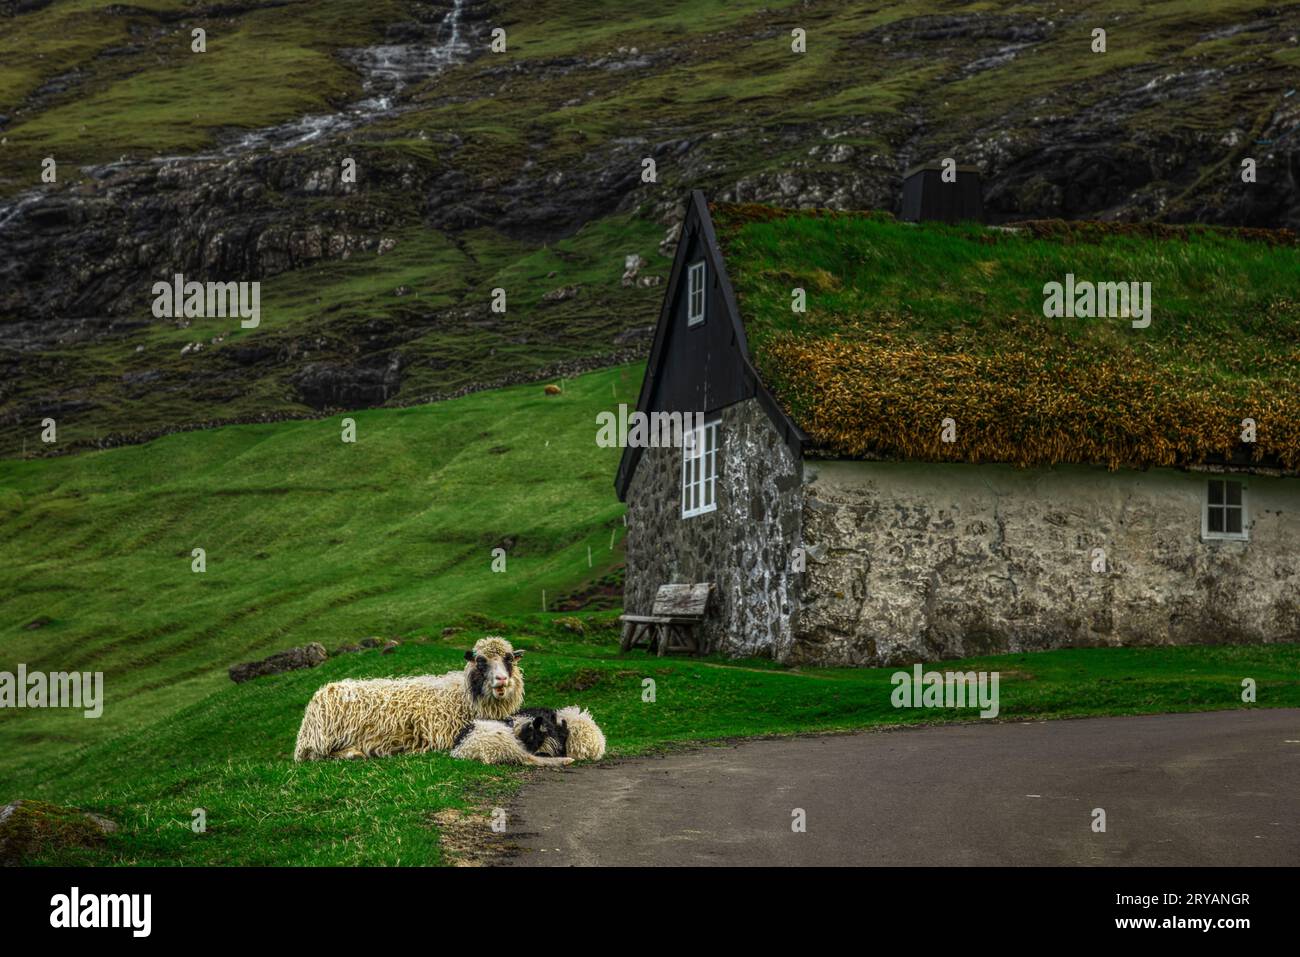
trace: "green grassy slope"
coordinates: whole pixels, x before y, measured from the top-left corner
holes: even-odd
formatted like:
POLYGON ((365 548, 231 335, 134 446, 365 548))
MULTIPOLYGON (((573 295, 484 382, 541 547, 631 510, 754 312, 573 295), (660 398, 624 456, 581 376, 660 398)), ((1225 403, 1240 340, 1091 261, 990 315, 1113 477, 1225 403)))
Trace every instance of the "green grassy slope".
POLYGON ((0 769, 50 756, 69 746, 142 724, 228 684, 224 667, 311 640, 330 648, 371 635, 427 635, 473 611, 500 615, 542 610, 543 589, 551 600, 608 570, 621 559, 621 507, 611 487, 619 450, 596 447, 595 412, 633 401, 642 376, 639 367, 623 367, 569 381, 561 396, 545 396, 540 384, 484 393, 427 406, 356 413, 357 443, 340 442, 340 416, 318 421, 237 427, 173 435, 146 445, 45 461, 0 461, 0 671, 21 662, 40 671, 103 671, 110 705, 101 719, 71 721, 56 711, 0 711, 0 769), (506 543, 506 572, 491 571, 491 550, 506 543), (206 549, 207 572, 191 572, 191 550, 206 549))
POLYGON ((341 48, 380 41, 383 25, 403 18, 401 0, 375 0, 362 7, 344 0, 316 0, 249 6, 228 11, 236 16, 209 17, 182 0, 152 0, 126 5, 99 0, 64 0, 0 21, 0 110, 20 105, 55 77, 66 76, 89 97, 52 96, 40 111, 12 129, 9 161, 55 153, 84 164, 116 159, 124 152, 167 155, 196 151, 212 144, 212 131, 225 126, 257 128, 303 114, 323 112, 354 88, 355 76, 330 53, 341 48), (191 30, 197 26, 207 30, 207 53, 191 52, 191 30))
MULTIPOLYGON (((1067 216, 1109 214, 1177 219, 1248 215, 1255 196, 1289 190, 1284 153, 1295 138, 1296 15, 1256 0, 1048 3, 847 0, 814 4, 682 0, 650 6, 629 1, 508 0, 474 12, 473 20, 507 29, 507 53, 487 53, 408 87, 409 109, 334 141, 297 148, 219 180, 216 196, 155 220, 149 201, 122 226, 162 243, 156 261, 180 259, 193 237, 165 235, 177 217, 237 245, 275 247, 281 234, 316 226, 352 241, 397 241, 391 253, 268 270, 264 328, 236 331, 206 321, 184 328, 152 320, 136 249, 118 250, 105 268, 140 296, 108 331, 91 316, 93 302, 43 318, 70 325, 36 347, 0 353, 0 455, 30 451, 47 408, 57 406, 68 443, 189 423, 311 411, 292 380, 305 361, 372 368, 400 358, 403 381, 375 403, 402 404, 570 361, 612 356, 627 346, 618 333, 652 323, 662 290, 619 287, 623 256, 640 253, 654 276, 668 273, 656 246, 686 189, 805 205, 892 206, 905 165, 955 152, 964 161, 1006 167, 986 185, 990 208, 1067 216), (303 192, 308 177, 336 167, 345 147, 364 171, 355 191, 303 192), (1254 149, 1263 164, 1258 189, 1241 186, 1236 165, 1258 138, 1283 146, 1254 149), (508 321, 495 322, 483 305, 496 282, 507 284, 514 304, 508 321), (575 299, 542 304, 542 294, 576 282, 584 287, 575 299), (641 158, 658 157, 658 182, 639 182, 641 158), (1108 53, 1092 53, 1090 30, 1108 28, 1108 53), (807 30, 807 53, 790 52, 790 30, 807 30), (200 355, 179 355, 190 340, 205 343, 200 355)), ((213 15, 176 0, 124 5, 98 0, 58 0, 0 22, 0 197, 38 188, 45 155, 59 160, 59 196, 103 197, 114 187, 82 181, 86 164, 193 153, 227 141, 233 132, 341 109, 365 94, 341 52, 397 39, 389 29, 418 19, 432 25, 449 4, 254 1, 213 15), (189 28, 208 29, 209 52, 189 53, 189 28)), ((104 241, 66 263, 32 252, 33 299, 0 313, 0 323, 24 323, 50 299, 40 286, 102 279, 104 241)))
MULTIPOLYGON (((662 229, 629 215, 593 222, 570 238, 541 246, 512 241, 484 228, 463 235, 455 242, 436 231, 416 226, 393 232, 396 248, 384 254, 360 253, 340 262, 320 262, 262 280, 260 324, 245 330, 237 319, 199 319, 183 323, 151 320, 123 335, 21 358, 26 374, 0 388, 0 396, 11 405, 39 409, 59 389, 79 407, 57 413, 60 449, 92 447, 106 435, 152 437, 181 424, 256 420, 265 416, 322 414, 296 397, 283 380, 312 363, 341 364, 378 357, 381 370, 391 356, 401 356, 402 382, 393 404, 408 405, 516 380, 509 377, 608 353, 617 334, 629 324, 648 326, 656 318, 664 287, 621 287, 624 254, 637 253, 656 264, 645 273, 667 276, 671 263, 655 251, 662 229), (507 313, 491 315, 488 306, 493 288, 507 289, 507 313), (574 299, 545 301, 543 295, 571 283, 581 285, 574 299), (285 358, 258 365, 237 357, 247 349, 285 358), (191 342, 204 343, 201 354, 182 356, 182 349, 191 342)), ((0 456, 42 452, 36 420, 0 422, 0 456)))
MULTIPOLYGON (((743 110, 749 130, 728 138, 727 154, 741 172, 773 169, 773 161, 808 160, 807 145, 787 144, 766 152, 752 149, 782 122, 895 121, 900 110, 920 107, 941 77, 944 94, 928 103, 935 137, 950 140, 999 117, 1018 125, 1024 119, 1005 115, 1010 105, 1052 97, 1052 112, 1085 111, 1104 101, 1126 69, 1158 66, 1162 74, 1206 67, 1251 66, 1254 75, 1235 70, 1192 99, 1154 98, 1137 128, 1146 132, 1185 126, 1221 133, 1226 119, 1252 124, 1278 105, 1271 86, 1258 81, 1296 63, 1296 47, 1282 38, 1226 29, 1261 18, 1270 7, 1255 0, 1171 1, 1137 5, 1121 0, 1090 0, 1067 10, 1060 5, 940 0, 854 1, 820 4, 678 0, 649 7, 629 0, 576 5, 563 0, 514 0, 493 5, 491 20, 507 29, 510 51, 456 68, 431 84, 426 107, 389 125, 391 142, 409 146, 416 130, 451 130, 479 142, 482 169, 525 160, 518 148, 525 138, 546 140, 562 153, 633 132, 717 122, 719 107, 743 110), (595 59, 622 47, 664 58, 650 71, 544 70, 561 57, 595 59), (967 45, 942 20, 979 14, 1027 27, 1015 56, 992 60, 1014 38, 978 30, 967 45), (809 34, 806 54, 790 54, 790 30, 799 26, 809 34), (1091 51, 1091 27, 1108 28, 1108 53, 1091 51), (915 56, 918 38, 930 56, 915 56), (921 20, 920 38, 908 27, 921 20)), ((39 158, 58 146, 78 165, 117 158, 125 152, 168 155, 209 145, 221 129, 264 127, 356 96, 355 79, 330 53, 382 41, 385 25, 413 17, 414 5, 388 0, 359 7, 343 0, 248 5, 211 21, 178 0, 122 5, 99 0, 64 0, 0 24, 0 111, 21 106, 47 81, 76 69, 72 84, 95 95, 85 100, 51 93, 11 127, 0 167, 8 191, 39 183, 39 158), (189 28, 203 25, 209 32, 209 53, 189 53, 189 28)), ((865 124, 840 144, 882 149, 892 140, 865 124)))
POLYGON ((1016 233, 996 232, 974 225, 908 224, 874 216, 817 216, 757 207, 723 206, 714 214, 727 255, 728 270, 752 338, 783 330, 810 337, 865 336, 883 328, 919 343, 950 335, 985 355, 1005 351, 1009 343, 1043 340, 1128 351, 1145 363, 1167 369, 1175 378, 1186 373, 1207 373, 1216 381, 1248 393, 1253 377, 1295 370, 1300 357, 1300 246, 1259 240, 1221 230, 1147 232, 1142 227, 1060 227, 1060 236, 1036 234, 1052 224, 1035 224, 1016 233), (1077 282, 1150 282, 1154 307, 1151 326, 1139 330, 1120 320, 1044 316, 1044 285, 1049 282, 1063 283, 1070 272, 1077 282), (792 287, 807 289, 807 313, 795 314, 790 307, 792 287), (746 211, 761 213, 762 217, 746 223, 746 211))

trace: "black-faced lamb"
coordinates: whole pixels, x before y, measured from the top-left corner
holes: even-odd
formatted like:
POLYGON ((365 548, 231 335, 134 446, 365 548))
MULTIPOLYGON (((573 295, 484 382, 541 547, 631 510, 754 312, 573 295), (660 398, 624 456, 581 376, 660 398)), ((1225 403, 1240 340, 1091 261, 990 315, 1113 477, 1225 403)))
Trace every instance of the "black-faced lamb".
POLYGON ((542 708, 525 708, 516 712, 514 718, 549 716, 558 727, 559 733, 539 747, 538 754, 572 757, 577 760, 600 760, 604 756, 606 748, 605 736, 588 710, 573 705, 557 710, 542 708))
POLYGON ((515 715, 505 720, 476 719, 462 729, 451 750, 451 757, 478 761, 489 764, 521 764, 535 766, 557 767, 572 764, 575 758, 564 756, 566 731, 560 724, 554 711, 549 709, 535 709, 536 713, 528 715, 515 715))

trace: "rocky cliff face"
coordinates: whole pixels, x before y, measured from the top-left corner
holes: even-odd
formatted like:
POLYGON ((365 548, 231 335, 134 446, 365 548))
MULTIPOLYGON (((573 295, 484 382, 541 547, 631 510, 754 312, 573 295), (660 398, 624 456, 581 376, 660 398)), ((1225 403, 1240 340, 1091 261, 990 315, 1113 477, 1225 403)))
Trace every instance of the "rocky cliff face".
POLYGON ((6 28, 22 78, 0 103, 0 368, 0 442, 10 454, 52 408, 71 418, 72 437, 91 443, 136 429, 419 400, 520 376, 636 354, 659 305, 653 286, 619 287, 624 257, 639 253, 662 278, 684 191, 698 186, 717 198, 847 208, 895 208, 904 169, 945 155, 981 166, 991 219, 1056 216, 1300 227, 1300 10, 1293 5, 1205 3, 1195 12, 1161 17, 1105 2, 1067 11, 1055 4, 956 14, 937 4, 825 3, 648 21, 638 4, 612 5, 598 28, 564 3, 465 0, 392 2, 346 17, 330 3, 294 8, 292 22, 270 1, 231 8, 107 8, 76 58, 54 49, 65 23, 58 7, 8 3, 6 28), (269 319, 256 331, 158 321, 149 314, 151 283, 179 272, 196 280, 262 281, 269 319), (289 63, 274 84, 243 79, 272 53, 289 63), (489 290, 505 284, 514 304, 506 319, 488 309, 489 290), (203 55, 187 51, 192 27, 206 26, 212 45, 203 55), (59 160, 58 182, 41 184, 41 159, 59 160), (1089 50, 1094 27, 1108 30, 1107 53, 1089 50), (1258 183, 1241 183, 1242 160, 1257 162, 1258 183), (492 29, 506 29, 507 50, 491 52, 492 29), (794 29, 806 31, 807 53, 791 52, 794 29), (355 160, 355 182, 343 173, 343 159, 355 160))

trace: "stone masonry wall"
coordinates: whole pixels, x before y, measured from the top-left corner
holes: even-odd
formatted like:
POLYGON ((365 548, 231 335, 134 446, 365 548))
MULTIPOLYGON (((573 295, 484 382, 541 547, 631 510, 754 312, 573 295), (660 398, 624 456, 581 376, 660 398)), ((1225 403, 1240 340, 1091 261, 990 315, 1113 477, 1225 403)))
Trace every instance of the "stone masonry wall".
POLYGON ((660 584, 714 581, 718 586, 702 633, 710 651, 739 656, 783 657, 793 646, 796 599, 789 570, 800 526, 801 465, 779 436, 757 401, 752 399, 725 408, 720 415, 716 511, 688 518, 681 518, 681 448, 645 449, 628 489, 627 569, 624 602, 627 613, 649 614, 660 584))
POLYGON ((1201 541, 1201 517, 1207 475, 1167 470, 1109 472, 1080 466, 1018 471, 1009 467, 808 460, 804 464, 803 533, 810 557, 800 600, 797 639, 786 660, 832 664, 888 665, 961 656, 1075 646, 1297 641, 1300 634, 1300 479, 1245 476, 1250 541, 1201 541), (1093 548, 1106 551, 1106 572, 1091 570, 1093 548))

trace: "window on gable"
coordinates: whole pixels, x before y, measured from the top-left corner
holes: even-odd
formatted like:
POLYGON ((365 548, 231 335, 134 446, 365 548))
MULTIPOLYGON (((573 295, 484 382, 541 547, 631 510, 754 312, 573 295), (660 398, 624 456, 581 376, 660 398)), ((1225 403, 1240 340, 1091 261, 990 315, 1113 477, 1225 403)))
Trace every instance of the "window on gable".
POLYGON ((716 487, 719 423, 715 421, 693 429, 683 435, 682 498, 682 517, 686 518, 716 510, 716 487))
POLYGON ((705 318, 705 265, 704 260, 690 265, 688 272, 688 325, 696 325, 702 323, 705 318))
POLYGON ((1203 520, 1202 537, 1206 539, 1231 539, 1244 540, 1248 538, 1245 496, 1245 489, 1242 482, 1228 479, 1210 478, 1207 483, 1203 520))

